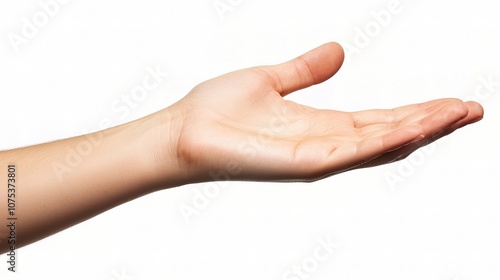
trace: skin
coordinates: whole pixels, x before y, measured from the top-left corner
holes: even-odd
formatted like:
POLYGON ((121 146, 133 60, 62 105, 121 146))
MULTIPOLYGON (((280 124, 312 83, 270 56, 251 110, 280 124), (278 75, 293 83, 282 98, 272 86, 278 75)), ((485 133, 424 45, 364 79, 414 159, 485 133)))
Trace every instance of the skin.
MULTIPOLYGON (((15 162, 17 170, 16 197, 22 202, 16 209, 16 247, 27 245, 94 216, 111 208, 149 193, 168 188, 198 182, 221 180, 283 181, 313 181, 338 173, 357 168, 371 167, 402 159, 418 148, 482 118, 484 109, 477 103, 451 99, 442 99, 385 110, 378 109, 355 112, 346 112, 331 110, 319 110, 283 99, 287 94, 326 81, 338 71, 345 57, 342 48, 336 43, 327 43, 295 59, 278 65, 254 67, 229 73, 201 83, 178 102, 160 111, 129 123, 94 133, 28 147, 0 152, 0 182, 7 182, 7 165, 15 162), (75 151, 81 151, 79 160, 75 159, 75 151)), ((9 250, 7 227, 0 227, 0 254, 9 250)), ((7 209, 7 190, 0 193, 0 209, 7 209)), ((8 212, 1 210, 0 221, 6 221, 8 212)))

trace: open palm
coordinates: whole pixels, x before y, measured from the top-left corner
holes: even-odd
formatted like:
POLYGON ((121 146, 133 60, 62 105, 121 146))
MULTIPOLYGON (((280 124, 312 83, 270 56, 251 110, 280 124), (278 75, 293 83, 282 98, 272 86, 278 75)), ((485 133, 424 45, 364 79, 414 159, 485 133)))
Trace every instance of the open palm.
POLYGON ((226 170, 226 179, 239 180, 313 180, 351 169, 387 163, 404 157, 418 148, 463 126, 481 119, 483 112, 479 104, 472 102, 463 102, 457 99, 442 99, 386 110, 371 110, 356 112, 346 112, 331 110, 319 110, 283 99, 288 93, 325 81, 337 72, 343 61, 343 50, 337 43, 328 43, 288 62, 279 65, 255 67, 230 73, 199 84, 184 98, 175 105, 182 111, 182 124, 177 140, 178 159, 190 176, 202 181, 216 179, 211 175, 226 170))

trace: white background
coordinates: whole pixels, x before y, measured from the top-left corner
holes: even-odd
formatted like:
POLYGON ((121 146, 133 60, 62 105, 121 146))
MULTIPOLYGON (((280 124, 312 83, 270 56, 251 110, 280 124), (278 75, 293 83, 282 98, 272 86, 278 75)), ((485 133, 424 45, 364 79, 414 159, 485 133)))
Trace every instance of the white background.
POLYGON ((485 117, 481 122, 458 131, 441 142, 420 150, 405 161, 380 167, 349 172, 309 184, 230 183, 190 185, 158 192, 117 207, 92 219, 19 250, 18 274, 8 273, 5 255, 0 256, 0 279, 7 279, 326 279, 429 279, 433 280, 500 279, 500 186, 497 160, 500 155, 497 132, 500 124, 500 85, 484 87, 482 80, 500 81, 500 2, 492 0, 460 1, 400 0, 399 12, 377 24, 374 16, 387 8, 391 0, 351 1, 244 0, 152 1, 73 1, 55 6, 44 24, 42 1, 13 1, 1 0, 0 10, 0 149, 8 149, 72 136, 99 129, 99 122, 110 119, 114 126, 160 110, 181 98, 197 83, 226 72, 255 65, 283 62, 328 41, 340 41, 350 52, 344 66, 335 77, 323 84, 290 95, 289 99, 315 107, 348 110, 387 108, 444 97, 468 99, 476 94, 485 109, 485 117), (171 74, 128 114, 118 113, 111 108, 147 75, 146 67, 157 67, 171 74), (193 200, 205 190, 226 186, 187 222, 179 210, 182 205, 194 207, 193 200), (330 239, 339 245, 325 261, 312 260, 319 238, 330 239), (39 25, 18 47, 11 42, 14 35, 21 36, 26 23, 23 19, 39 25), (309 271, 301 277, 286 274, 294 265, 309 271), (214 3, 230 5, 231 9, 222 14, 214 8, 214 3))

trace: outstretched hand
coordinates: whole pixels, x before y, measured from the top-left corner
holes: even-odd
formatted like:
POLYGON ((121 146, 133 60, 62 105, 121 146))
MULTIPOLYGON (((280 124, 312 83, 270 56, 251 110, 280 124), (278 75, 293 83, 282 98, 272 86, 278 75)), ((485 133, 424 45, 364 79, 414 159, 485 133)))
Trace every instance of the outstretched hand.
MULTIPOLYGON (((483 114, 482 106, 474 102, 465 102, 455 99, 443 99, 387 110, 371 110, 356 112, 345 112, 333 110, 319 110, 282 99, 289 93, 325 81, 337 72, 343 61, 343 50, 337 43, 328 43, 288 62, 279 65, 255 67, 230 73, 199 84, 184 98, 165 109, 137 120, 101 131, 42 144, 0 152, 0 166, 9 166, 9 174, 0 171, 0 181, 15 185, 16 165, 22 174, 22 188, 15 188, 15 196, 31 202, 15 211, 22 218, 16 222, 16 247, 24 246, 137 197, 157 190, 191 183, 216 180, 290 181, 310 181, 351 169, 379 165, 405 157, 418 148, 461 127, 481 119, 483 114)), ((13 249, 7 231, 0 231, 0 254, 13 249)), ((0 200, 7 202, 14 194, 10 192, 0 192, 0 200)), ((7 212, 1 211, 0 219, 7 220, 7 212)))
MULTIPOLYGON (((157 190, 191 183, 216 180, 290 181, 310 181, 351 169, 379 165, 403 158, 418 148, 461 127, 481 119, 483 112, 480 104, 452 99, 444 99, 387 110, 370 110, 358 112, 346 112, 331 110, 319 110, 282 99, 289 93, 325 81, 337 72, 343 62, 343 50, 337 43, 328 43, 288 62, 279 65, 255 67, 230 73, 199 84, 184 98, 163 110, 140 119, 102 131, 41 144, 0 152, 0 166, 9 166, 9 174, 0 171, 0 181, 16 185, 16 165, 22 174, 22 187, 15 190, 15 196, 31 202, 15 211, 22 218, 16 222, 16 247, 24 246, 137 197, 157 190)), ((9 234, 0 230, 0 254, 12 249, 9 234)), ((14 192, 0 192, 0 201, 10 201, 14 192)), ((7 212, 1 211, 0 219, 7 220, 7 212)))
MULTIPOLYGON (((192 182, 218 179, 216 174, 224 174, 224 179, 265 181, 284 180, 311 181, 333 174, 356 168, 385 164, 405 157, 418 148, 473 122, 480 120, 483 114, 482 106, 474 102, 463 102, 457 99, 442 99, 385 110, 378 109, 355 112, 345 112, 333 110, 319 110, 283 99, 285 95, 327 80, 337 72, 342 64, 344 56, 342 48, 337 43, 328 43, 288 62, 279 65, 255 67, 226 74, 199 84, 185 97, 169 108, 169 117, 175 115, 179 122, 173 134, 171 128, 165 131, 169 143, 161 143, 163 153, 176 157, 176 164, 192 182)), ((167 113, 160 111, 159 115, 167 113)))

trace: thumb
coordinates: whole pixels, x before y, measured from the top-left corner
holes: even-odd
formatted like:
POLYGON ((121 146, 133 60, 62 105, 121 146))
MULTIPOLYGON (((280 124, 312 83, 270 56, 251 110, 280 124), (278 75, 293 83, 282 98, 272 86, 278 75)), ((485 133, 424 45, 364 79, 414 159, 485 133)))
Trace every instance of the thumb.
POLYGON ((295 91, 326 81, 336 73, 340 68, 344 59, 344 52, 342 48, 338 43, 331 42, 320 46, 294 59, 284 63, 272 66, 266 66, 266 70, 273 74, 272 76, 274 80, 275 90, 283 96, 295 91))

